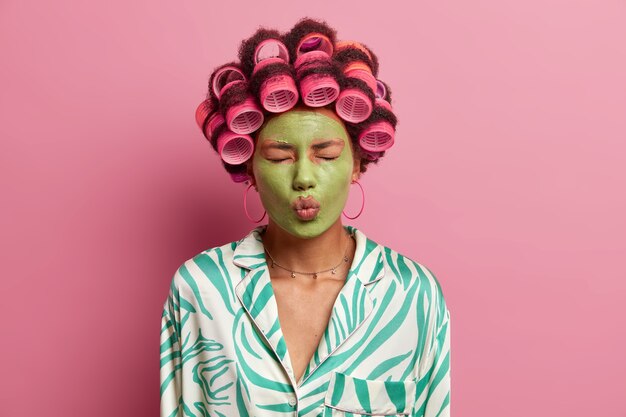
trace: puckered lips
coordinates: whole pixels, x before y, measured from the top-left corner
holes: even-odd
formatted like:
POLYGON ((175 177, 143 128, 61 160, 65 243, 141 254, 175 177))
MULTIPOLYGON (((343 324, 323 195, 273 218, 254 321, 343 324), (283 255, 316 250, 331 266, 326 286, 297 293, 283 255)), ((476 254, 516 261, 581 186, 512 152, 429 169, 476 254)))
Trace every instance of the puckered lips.
POLYGON ((318 201, 311 196, 305 198, 301 197, 295 200, 292 204, 292 208, 295 212, 298 217, 303 220, 311 220, 316 216, 319 211, 320 205, 318 201))

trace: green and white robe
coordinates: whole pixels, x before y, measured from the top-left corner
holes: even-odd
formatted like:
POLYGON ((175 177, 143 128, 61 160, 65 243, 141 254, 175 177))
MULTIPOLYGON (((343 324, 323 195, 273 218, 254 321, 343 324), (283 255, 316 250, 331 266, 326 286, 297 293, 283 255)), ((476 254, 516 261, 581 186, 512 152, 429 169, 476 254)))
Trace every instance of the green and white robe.
POLYGON ((450 314, 445 302, 440 284, 428 268, 370 239, 353 226, 343 225, 356 239, 356 252, 345 283, 335 301, 329 322, 317 348, 300 381, 296 381, 278 318, 277 308, 260 234, 266 224, 254 229, 241 240, 206 250, 183 263, 174 274, 161 318, 160 417, 314 416, 388 416, 441 417, 450 416, 450 314))

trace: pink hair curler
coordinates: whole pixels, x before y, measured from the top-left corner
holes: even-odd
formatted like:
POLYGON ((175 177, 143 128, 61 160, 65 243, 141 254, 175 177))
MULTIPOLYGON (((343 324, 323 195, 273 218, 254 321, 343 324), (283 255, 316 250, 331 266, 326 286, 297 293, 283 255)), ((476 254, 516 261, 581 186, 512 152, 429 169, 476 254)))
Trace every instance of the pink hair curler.
POLYGON ((377 89, 377 80, 372 74, 370 67, 366 63, 358 61, 356 61, 347 65, 344 70, 344 74, 348 77, 357 78, 365 82, 371 90, 375 93, 377 89))
POLYGON ((229 128, 233 132, 239 134, 247 134, 255 131, 263 124, 264 118, 262 111, 258 107, 253 97, 248 95, 243 102, 230 106, 226 111, 226 116, 225 118, 229 128))
MULTIPOLYGON (((340 87, 335 78, 327 74, 319 73, 321 74, 311 74, 300 79, 300 90, 303 101, 307 106, 314 107, 321 107, 332 103, 339 95, 340 91, 340 87)), ((320 65, 320 61, 327 61, 330 66, 330 59, 324 51, 313 51, 299 56, 294 65, 297 72, 313 66, 320 65)))
POLYGON ((210 141, 214 133, 225 121, 225 120, 221 113, 215 112, 210 115, 205 127, 204 134, 206 138, 210 141))
POLYGON ((341 92, 335 104, 335 108, 338 115, 344 120, 353 123, 359 123, 367 119, 371 114, 373 110, 370 97, 357 88, 347 88, 341 92))
POLYGON ((234 173, 229 173, 229 176, 230 174, 232 180, 237 183, 245 182, 245 181, 249 180, 249 176, 244 172, 236 172, 234 173))
POLYGON ((251 137, 247 135, 238 134, 232 131, 226 130, 217 138, 217 149, 220 156, 225 162, 234 165, 242 164, 248 160, 252 155, 254 151, 254 143, 251 137))
MULTIPOLYGON (((245 99, 241 102, 229 106, 226 110, 225 118, 229 129, 234 132, 240 134, 248 134, 258 129, 263 123, 264 119, 262 111, 258 106, 255 100, 250 94, 246 94, 245 99)), ((222 96, 227 91, 235 86, 241 87, 245 86, 246 81, 241 80, 237 80, 227 84, 221 91, 222 96)))
POLYGON ((369 70, 359 69, 352 69, 343 73, 348 77, 356 78, 361 80, 365 82, 370 89, 374 92, 376 91, 376 80, 369 70))
POLYGON ((294 67, 296 71, 300 71, 304 69, 312 66, 316 66, 322 64, 326 62, 330 64, 330 59, 326 53, 322 51, 313 51, 299 56, 294 63, 294 67))
POLYGON ((210 114, 214 112, 214 108, 210 100, 207 99, 200 103, 196 110, 195 115, 195 119, 200 129, 203 130, 204 128, 204 124, 207 118, 210 114))
POLYGON ((391 112, 393 112, 391 104, 385 100, 377 97, 376 100, 376 105, 379 106, 380 106, 391 112))
POLYGON ((367 159, 371 161, 375 161, 381 157, 382 156, 382 152, 371 152, 364 149, 362 149, 362 151, 367 159))
MULTIPOLYGON (((373 110, 372 102, 369 96, 360 89, 353 87, 348 87, 341 92, 336 104, 336 111, 341 118, 352 123, 360 123, 368 118, 373 110)), ((374 95, 377 88, 377 80, 373 75, 368 64, 361 61, 355 61, 348 64, 343 70, 346 77, 358 79, 364 82, 374 95)))
MULTIPOLYGON (((267 78, 261 86, 259 95, 261 104, 267 111, 275 113, 285 112, 295 106, 299 97, 295 81, 291 75, 287 74, 276 74, 267 78)), ((259 70, 271 64, 282 63, 286 65, 281 58, 275 57, 265 59, 256 65, 253 71, 253 75, 259 70)))
POLYGON ((296 51, 296 57, 315 51, 319 51, 323 52, 330 57, 332 56, 334 49, 332 41, 326 36, 322 34, 313 32, 308 34, 301 39, 297 46, 296 51))
POLYGON ((215 75, 213 76, 212 89, 214 95, 218 100, 224 91, 235 83, 243 81, 247 81, 244 75, 239 68, 230 65, 219 69, 215 75))
POLYGON ((387 91, 386 87, 384 83, 377 79, 376 82, 376 87, 374 90, 375 94, 377 98, 384 99, 387 95, 387 91))
POLYGON ((377 86, 375 90, 375 95, 376 97, 375 102, 376 106, 379 106, 384 108, 390 112, 393 112, 391 104, 386 100, 387 94, 387 89, 384 83, 377 79, 376 82, 377 86))
POLYGON ((267 59, 274 58, 278 58, 286 63, 289 63, 289 55, 288 50, 284 44, 280 41, 276 39, 266 39, 257 45, 254 56, 255 65, 267 59))
POLYGON ((365 150, 369 152, 381 152, 390 148, 394 143, 395 130, 391 124, 385 120, 382 120, 367 127, 359 134, 359 145, 365 150))
POLYGON ((321 107, 331 103, 338 97, 340 90, 339 86, 335 79, 329 76, 325 77, 310 75, 301 79, 300 87, 303 98, 303 102, 308 106, 313 107, 321 107))
POLYGON ((347 47, 352 47, 358 49, 367 55, 369 59, 373 61, 373 57, 369 50, 362 44, 358 42, 354 41, 337 41, 335 45, 336 47, 336 51, 339 51, 346 48, 347 47))
POLYGON ((339 61, 342 61, 346 63, 353 61, 357 61, 361 60, 371 71, 374 76, 377 76, 378 70, 378 63, 377 58, 369 48, 363 44, 355 41, 338 41, 335 45, 335 54, 339 61), (358 59, 358 55, 345 50, 351 50, 360 52, 363 56, 358 59))

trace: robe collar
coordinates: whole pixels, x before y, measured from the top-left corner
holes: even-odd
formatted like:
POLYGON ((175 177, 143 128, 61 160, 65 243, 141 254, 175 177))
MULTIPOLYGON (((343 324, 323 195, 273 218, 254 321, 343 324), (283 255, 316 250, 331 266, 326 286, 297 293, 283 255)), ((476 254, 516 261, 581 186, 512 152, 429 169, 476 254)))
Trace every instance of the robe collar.
MULTIPOLYGON (((365 234, 353 226, 347 225, 342 226, 356 239, 356 247, 354 257, 348 275, 348 279, 354 274, 364 286, 371 284, 384 276, 385 272, 382 249, 381 245, 367 238, 365 234)), ((238 241, 233 254, 233 263, 239 267, 251 270, 266 266, 265 253, 261 235, 267 227, 267 225, 261 225, 250 231, 247 236, 238 241)))
POLYGON ((367 238, 364 233, 352 226, 343 226, 356 240, 355 254, 344 284, 335 301, 329 321, 316 350, 300 380, 296 381, 288 351, 278 317, 277 305, 272 286, 261 234, 268 225, 263 225, 254 229, 246 236, 237 242, 233 254, 233 263, 241 269, 240 280, 235 283, 235 293, 251 320, 255 325, 255 330, 274 352, 277 358, 294 388, 303 384, 316 372, 324 373, 339 366, 342 360, 340 356, 332 356, 368 319, 378 302, 372 290, 373 284, 385 276, 385 268, 383 260, 383 246, 367 238))

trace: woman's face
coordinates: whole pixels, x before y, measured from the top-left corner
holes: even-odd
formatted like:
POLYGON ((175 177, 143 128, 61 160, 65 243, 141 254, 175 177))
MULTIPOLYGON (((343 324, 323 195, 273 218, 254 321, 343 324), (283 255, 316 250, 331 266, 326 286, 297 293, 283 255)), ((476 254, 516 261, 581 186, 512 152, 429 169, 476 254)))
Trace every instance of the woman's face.
POLYGON ((259 131, 252 161, 252 175, 264 207, 273 221, 286 231, 297 237, 308 238, 320 235, 336 222, 341 214, 347 200, 351 181, 358 178, 359 170, 359 163, 353 156, 350 139, 342 121, 331 111, 322 107, 316 109, 298 107, 292 110, 272 117, 259 131), (310 197, 310 205, 318 207, 298 210, 295 206, 298 201, 310 197))

